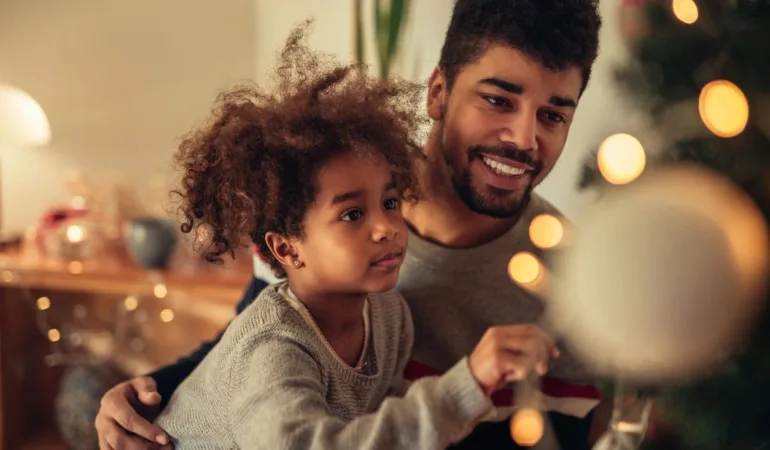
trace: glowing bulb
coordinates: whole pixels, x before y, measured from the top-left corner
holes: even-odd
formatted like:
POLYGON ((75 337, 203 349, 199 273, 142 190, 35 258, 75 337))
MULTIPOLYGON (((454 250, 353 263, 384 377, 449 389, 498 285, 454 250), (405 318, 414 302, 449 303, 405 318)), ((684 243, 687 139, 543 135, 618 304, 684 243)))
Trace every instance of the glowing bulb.
POLYGON ((513 256, 509 263, 508 267, 509 275, 515 282, 523 284, 528 284, 537 280, 541 273, 540 264, 538 260, 532 253, 526 252, 520 252, 513 256))
POLYGON ((734 84, 726 80, 717 80, 709 83, 702 88, 699 98, 699 114, 706 127, 717 136, 725 138, 736 136, 745 129, 749 116, 749 108, 747 100, 743 92, 734 84))
POLYGON ((43 296, 43 297, 38 298, 36 303, 39 310, 44 311, 49 309, 51 305, 51 300, 47 297, 43 296))
POLYGON ((563 226, 559 219, 552 215, 546 214, 542 214, 535 217, 532 221, 529 228, 529 236, 533 244, 542 249, 552 248, 559 244, 563 238, 564 232, 563 226))
POLYGON ((60 340, 61 336, 59 330, 55 329, 50 329, 48 332, 48 339, 52 342, 57 342, 60 340))
POLYGON ((597 156, 598 168, 603 177, 609 182, 617 185, 626 184, 634 180, 644 171, 646 160, 644 149, 641 143, 631 135, 621 133, 610 136, 600 145, 597 156))
POLYGON ((697 4, 692 0, 672 0, 672 9, 673 13, 677 19, 686 24, 692 24, 697 21, 699 14, 697 4))
POLYGON ((68 241, 74 243, 78 243, 84 241, 86 237, 86 231, 84 227, 77 225, 69 225, 66 230, 66 237, 68 241))
POLYGON ((161 299, 166 297, 168 293, 168 290, 165 284, 161 283, 158 283, 154 286, 153 290, 154 296, 160 299, 161 299))
POLYGON ((537 410, 530 408, 522 408, 511 418, 510 425, 511 436, 516 443, 521 446, 533 446, 539 442, 544 433, 544 420, 542 414, 537 410))
POLYGON ((74 274, 78 274, 82 273, 83 269, 83 265, 82 262, 78 261, 73 261, 68 264, 68 269, 70 273, 74 274))
POLYGON ((8 283, 12 281, 13 279, 13 274, 9 271, 3 271, 2 274, 2 281, 8 283))
POLYGON ((160 312, 160 318, 163 322, 168 323, 174 320, 174 314, 172 310, 168 309, 165 309, 160 312))
POLYGON ((127 311, 133 311, 137 309, 138 307, 138 299, 134 296, 127 296, 124 301, 124 306, 127 311))

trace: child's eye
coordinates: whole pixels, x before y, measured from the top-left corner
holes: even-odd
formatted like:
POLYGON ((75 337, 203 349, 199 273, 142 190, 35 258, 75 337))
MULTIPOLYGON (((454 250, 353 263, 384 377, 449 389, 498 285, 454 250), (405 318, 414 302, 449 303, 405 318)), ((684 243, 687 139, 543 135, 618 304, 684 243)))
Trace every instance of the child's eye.
POLYGON ((399 204, 398 199, 394 198, 388 198, 384 203, 384 207, 389 210, 393 210, 397 209, 399 204))
POLYGON ((353 222, 361 219, 363 215, 362 211, 358 209, 354 209, 354 210, 349 211, 341 216, 341 219, 344 221, 353 222))

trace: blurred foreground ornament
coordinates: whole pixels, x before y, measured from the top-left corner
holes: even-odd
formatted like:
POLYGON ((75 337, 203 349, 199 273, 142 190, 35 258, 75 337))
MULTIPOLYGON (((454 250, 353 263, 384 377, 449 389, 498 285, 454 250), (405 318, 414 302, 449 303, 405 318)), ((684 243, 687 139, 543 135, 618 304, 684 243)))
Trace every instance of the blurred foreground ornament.
POLYGON ((631 381, 653 382, 680 380, 701 375, 727 359, 751 330, 754 320, 763 307, 768 265, 768 229, 762 215, 751 199, 726 179, 713 172, 691 166, 660 170, 623 191, 612 193, 584 217, 569 249, 556 264, 559 284, 550 305, 554 322, 580 355, 599 372, 631 381))
POLYGON ((698 104, 700 117, 707 128, 718 137, 729 138, 740 134, 746 127, 749 117, 749 105, 743 92, 734 84, 726 80, 716 80, 705 85, 701 90, 698 104))
POLYGON ((641 143, 634 137, 628 134, 620 133, 608 137, 600 146, 597 155, 597 165, 600 173, 609 183, 617 185, 627 184, 639 177, 644 170, 646 163, 646 158, 644 149, 641 143))
POLYGON ((623 382, 618 380, 615 385, 615 391, 613 397, 613 410, 607 432, 594 445, 593 450, 635 450, 639 448, 647 432, 652 404, 651 399, 640 395, 633 389, 626 388, 623 382))

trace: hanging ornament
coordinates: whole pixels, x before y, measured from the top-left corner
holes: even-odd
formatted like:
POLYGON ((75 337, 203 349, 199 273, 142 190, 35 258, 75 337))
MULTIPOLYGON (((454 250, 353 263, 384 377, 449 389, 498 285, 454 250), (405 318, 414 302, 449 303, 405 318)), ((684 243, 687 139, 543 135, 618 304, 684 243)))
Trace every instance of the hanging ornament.
POLYGON ((699 98, 699 114, 706 127, 717 136, 725 138, 733 137, 741 133, 746 127, 749 116, 749 105, 743 92, 734 84, 726 80, 717 80, 709 83, 702 88, 699 98))
POLYGON ((758 312, 764 306, 770 243, 767 225, 760 211, 747 195, 721 175, 701 168, 682 165, 673 169, 660 170, 626 189, 611 192, 581 219, 581 226, 562 258, 556 262, 558 284, 548 306, 553 321, 583 359, 598 372, 641 382, 690 379, 720 366, 738 347, 752 330, 758 312))

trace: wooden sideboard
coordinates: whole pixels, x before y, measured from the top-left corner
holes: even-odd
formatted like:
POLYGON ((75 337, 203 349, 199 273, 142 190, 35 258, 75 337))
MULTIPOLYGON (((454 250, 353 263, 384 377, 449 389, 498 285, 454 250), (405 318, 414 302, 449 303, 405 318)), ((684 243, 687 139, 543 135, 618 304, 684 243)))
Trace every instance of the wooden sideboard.
POLYGON ((29 299, 45 295, 58 305, 87 304, 93 310, 117 309, 127 296, 145 299, 151 315, 162 309, 171 309, 175 312, 173 322, 157 325, 155 335, 141 353, 114 346, 104 349, 96 338, 91 339, 85 332, 82 349, 107 360, 128 375, 135 375, 170 362, 198 345, 203 339, 211 337, 233 317, 235 305, 240 298, 251 275, 247 264, 228 267, 202 267, 156 272, 144 270, 125 260, 61 261, 49 260, 30 251, 14 253, 0 253, 0 450, 51 449, 65 448, 57 441, 54 423, 54 400, 64 365, 46 364, 46 356, 51 354, 51 343, 41 329, 34 303, 29 299), (159 283, 163 285, 162 292, 157 291, 159 283))

